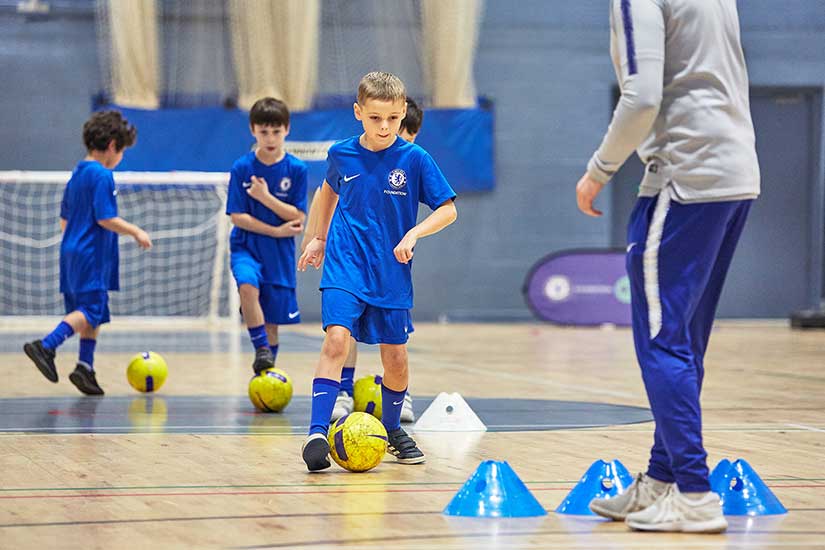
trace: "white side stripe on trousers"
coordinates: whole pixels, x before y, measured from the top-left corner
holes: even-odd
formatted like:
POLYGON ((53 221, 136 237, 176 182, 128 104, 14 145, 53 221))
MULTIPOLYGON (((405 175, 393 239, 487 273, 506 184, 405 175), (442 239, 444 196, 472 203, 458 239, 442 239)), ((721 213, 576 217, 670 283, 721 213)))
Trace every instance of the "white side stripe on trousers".
POLYGON ((652 219, 649 226, 645 249, 643 256, 643 270, 645 294, 648 307, 648 321, 651 340, 655 338, 661 330, 662 322, 662 310, 659 285, 658 272, 659 247, 661 243, 663 230, 671 199, 671 188, 668 184, 660 191, 652 219))

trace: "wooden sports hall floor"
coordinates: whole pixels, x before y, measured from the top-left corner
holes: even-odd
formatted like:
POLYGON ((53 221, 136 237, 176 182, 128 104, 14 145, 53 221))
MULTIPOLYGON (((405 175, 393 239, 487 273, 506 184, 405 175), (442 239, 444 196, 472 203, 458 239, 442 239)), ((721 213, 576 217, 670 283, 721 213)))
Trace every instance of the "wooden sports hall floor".
MULTIPOLYGON (((166 433, 84 434, 0 433, 0 548, 118 549, 123 548, 390 548, 394 549, 521 548, 632 549, 657 548, 825 548, 825 332, 796 332, 776 323, 720 323, 713 335, 707 360, 704 395, 705 437, 711 467, 722 458, 746 458, 790 511, 785 517, 731 518, 728 534, 707 536, 632 533, 622 524, 557 515, 552 512, 590 464, 597 458, 619 458, 633 472, 643 469, 652 436, 653 423, 585 429, 453 435, 418 434, 417 439, 429 458, 424 466, 401 466, 388 457, 374 472, 353 475, 334 466, 325 474, 307 475, 298 454, 303 437, 287 434, 242 434, 166 433), (483 459, 507 460, 550 513, 544 518, 500 520, 443 517, 441 510, 483 459)), ((567 329, 531 324, 495 325, 419 325, 411 341, 412 395, 434 395, 440 391, 460 391, 464 396, 532 398, 647 406, 627 329, 567 329)), ((224 351, 186 352, 159 349, 170 364, 170 377, 158 396, 245 395, 252 355, 245 344, 240 355, 224 351)), ((67 380, 76 352, 59 355, 60 384, 49 384, 17 349, 22 334, 4 332, 0 336, 0 375, 4 381, 0 398, 78 396, 67 380)), ((96 361, 98 377, 110 396, 136 395, 124 379, 127 359, 141 348, 109 352, 105 333, 101 338, 96 361)), ((294 377, 297 395, 307 395, 317 352, 312 345, 297 352, 284 345, 278 362, 294 377)), ((362 353, 358 375, 378 371, 378 353, 362 353)), ((317 326, 308 324, 284 336, 316 342, 317 326)), ((191 349, 187 333, 179 333, 180 349, 191 349)))

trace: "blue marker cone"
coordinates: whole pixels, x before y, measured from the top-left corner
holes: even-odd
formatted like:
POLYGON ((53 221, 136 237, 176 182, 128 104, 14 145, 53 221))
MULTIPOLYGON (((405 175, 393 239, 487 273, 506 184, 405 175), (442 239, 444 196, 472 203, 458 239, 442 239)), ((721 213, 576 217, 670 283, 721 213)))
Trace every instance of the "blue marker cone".
POLYGON ((597 460, 589 468, 577 484, 568 494, 555 511, 560 514, 596 516, 589 508, 589 503, 596 498, 611 498, 623 493, 633 483, 633 478, 623 464, 617 460, 610 462, 597 460))
POLYGON ((456 494, 443 511, 444 515, 471 517, 529 517, 546 515, 547 513, 506 461, 496 461, 488 460, 481 463, 474 473, 456 494))
POLYGON ((720 495, 724 515, 735 516, 753 516, 786 514, 787 510, 750 465, 743 459, 739 459, 725 467, 724 460, 715 468, 710 477, 711 489, 720 495))
POLYGON ((732 464, 727 458, 723 458, 711 472, 709 477, 709 481, 712 491, 720 493, 718 488, 722 486, 724 477, 730 469, 732 464))

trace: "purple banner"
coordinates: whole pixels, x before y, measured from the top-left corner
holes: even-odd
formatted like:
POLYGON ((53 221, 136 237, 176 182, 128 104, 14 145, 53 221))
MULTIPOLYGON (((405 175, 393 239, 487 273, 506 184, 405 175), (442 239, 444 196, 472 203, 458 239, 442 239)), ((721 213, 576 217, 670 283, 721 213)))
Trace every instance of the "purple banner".
POLYGON ((539 319, 565 325, 591 325, 612 324, 626 326, 630 325, 631 318, 629 281, 625 269, 625 252, 619 249, 613 250, 578 250, 564 251, 547 256, 534 265, 526 277, 523 291, 528 306, 539 319))

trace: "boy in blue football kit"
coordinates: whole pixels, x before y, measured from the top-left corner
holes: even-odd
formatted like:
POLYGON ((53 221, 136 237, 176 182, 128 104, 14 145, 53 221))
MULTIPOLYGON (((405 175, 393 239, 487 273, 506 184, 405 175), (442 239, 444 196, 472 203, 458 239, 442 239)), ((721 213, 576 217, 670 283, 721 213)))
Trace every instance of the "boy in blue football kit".
POLYGON ((226 212, 234 226, 230 237, 231 269, 239 290, 243 318, 247 326, 255 354, 253 369, 256 374, 274 366, 278 351, 278 325, 300 323, 300 314, 295 293, 296 281, 294 236, 303 230, 307 196, 307 169, 305 163, 284 150, 284 141, 289 132, 289 111, 282 101, 272 98, 262 98, 253 105, 249 113, 250 129, 256 140, 256 148, 237 160, 231 170, 226 212))
POLYGON ((624 521, 635 530, 719 533, 727 528, 717 494, 710 491, 705 449, 702 442, 700 396, 704 372, 704 357, 723 284, 752 202, 760 192, 760 178, 748 97, 749 89, 735 0, 613 0, 611 15, 611 53, 623 95, 602 143, 577 186, 578 208, 592 216, 602 214, 593 208, 594 199, 635 148, 647 168, 628 227, 627 268, 631 284, 633 334, 637 357, 656 425, 648 469, 619 497, 591 501, 591 510, 605 517, 624 521))
POLYGON ((119 263, 118 234, 132 236, 141 248, 150 249, 152 243, 147 233, 140 228, 118 217, 116 191, 112 171, 122 160, 124 150, 134 144, 137 130, 116 111, 102 111, 94 114, 83 126, 83 140, 88 152, 86 157, 75 168, 65 190, 61 205, 60 221, 63 234, 60 251, 60 290, 64 297, 66 315, 59 325, 45 338, 24 344, 24 351, 46 378, 56 383, 58 378, 55 362, 56 350, 66 339, 76 333, 81 336, 79 359, 69 379, 83 394, 103 396, 104 392, 97 382, 94 370, 94 352, 100 325, 109 322, 108 290, 119 290, 119 263))
MULTIPOLYGON (((353 412, 354 400, 353 400, 355 372, 357 359, 357 343, 353 337, 350 344, 349 353, 344 363, 341 376, 341 384, 330 421, 334 422, 344 416, 353 412)), ((423 112, 413 99, 406 98, 406 114, 401 123, 398 135, 407 142, 414 143, 416 138, 420 131, 423 120, 423 112)), ((303 252, 309 242, 314 236, 317 225, 318 211, 318 199, 323 182, 322 181, 311 202, 307 218, 306 229, 300 252, 303 252)), ((411 395, 408 391, 405 395, 401 413, 401 422, 411 423, 415 421, 411 395)))
POLYGON ((438 232, 456 219, 455 194, 429 153, 397 136, 406 109, 406 91, 400 79, 388 73, 372 72, 361 78, 354 115, 363 125, 364 133, 335 144, 329 149, 327 175, 318 200, 318 221, 314 236, 299 259, 298 268, 305 271, 307 265, 324 268, 321 282, 323 327, 326 333, 312 388, 312 410, 309 434, 301 452, 309 472, 329 468, 327 435, 332 411, 339 391, 342 368, 348 354, 351 337, 368 344, 379 344, 384 373, 382 388, 382 421, 388 433, 388 450, 402 464, 424 463, 425 458, 414 441, 400 426, 400 415, 408 383, 407 339, 413 329, 410 313, 413 303, 411 262, 418 239, 438 232), (419 201, 427 204, 434 212, 416 225, 419 201))

